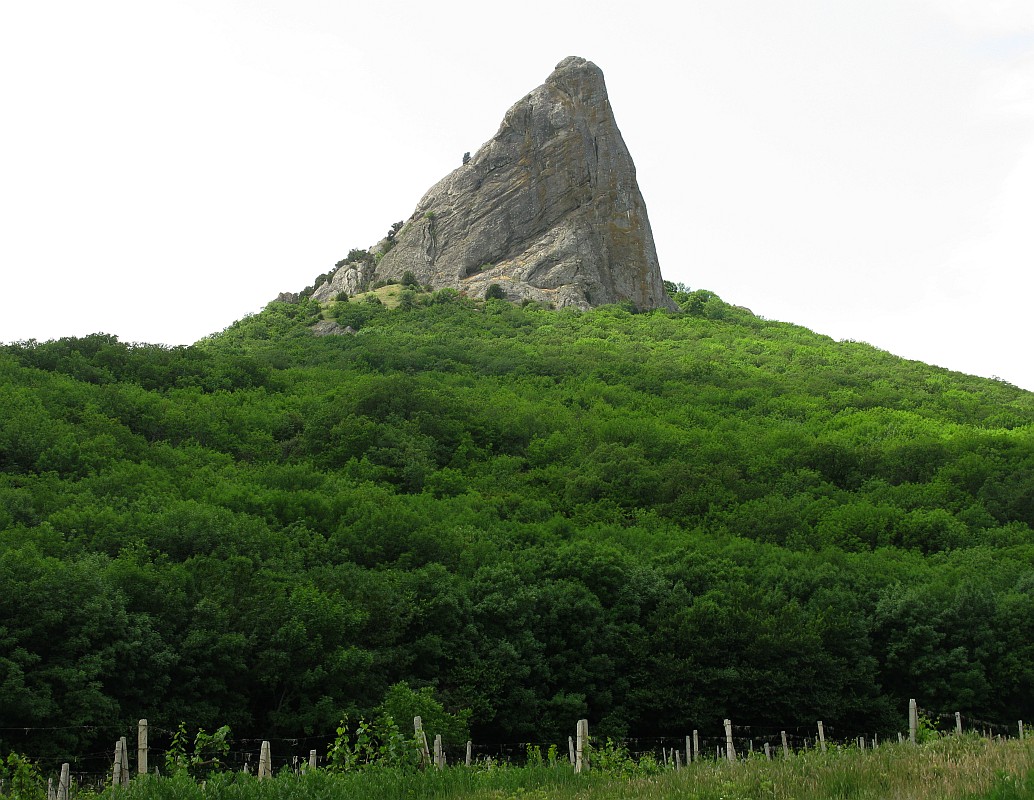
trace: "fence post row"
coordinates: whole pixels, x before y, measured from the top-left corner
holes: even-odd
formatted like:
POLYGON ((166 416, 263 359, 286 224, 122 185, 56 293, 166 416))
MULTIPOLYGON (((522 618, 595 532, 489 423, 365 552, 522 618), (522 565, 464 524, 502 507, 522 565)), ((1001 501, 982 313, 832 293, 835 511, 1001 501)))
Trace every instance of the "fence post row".
MULTIPOLYGON (((421 758, 421 769, 433 764, 437 769, 443 769, 447 763, 441 734, 435 735, 433 756, 419 715, 414 720, 414 728, 421 758)), ((577 722, 576 737, 568 737, 569 760, 577 774, 589 769, 589 743, 588 720, 582 719, 577 722)), ((128 786, 130 777, 127 737, 121 737, 116 743, 112 769, 112 785, 117 786, 128 786)), ((56 786, 53 778, 48 779, 47 800, 70 800, 70 764, 63 762, 56 786)), ((148 719, 139 719, 138 724, 137 749, 137 774, 146 775, 149 768, 148 719)), ((685 765, 700 759, 699 731, 695 729, 685 737, 685 765)), ((260 780, 272 776, 270 741, 262 741, 257 774, 260 780)), ((908 705, 909 743, 916 743, 919 723, 917 700, 912 697, 908 705)), ((725 756, 728 761, 736 762, 732 721, 724 718, 725 756)), ((677 747, 670 751, 662 750, 663 763, 681 770, 683 762, 677 747)), ((823 753, 827 751, 823 720, 817 722, 818 737, 817 742, 823 753)), ((788 759, 790 755, 787 732, 782 729, 780 735, 783 757, 788 759)), ((316 770, 318 750, 312 749, 309 753, 307 765, 309 770, 316 770)), ((955 711, 955 734, 962 736, 963 731, 961 712, 955 711)), ((472 742, 467 740, 465 764, 470 767, 473 761, 472 742)), ((1026 731, 1023 719, 1017 721, 1019 741, 1025 740, 1026 731)), ((773 759, 773 747, 766 741, 763 746, 766 759, 773 759)), ((867 749, 865 736, 857 738, 857 746, 863 751, 867 749)), ((874 736, 870 748, 875 749, 878 744, 878 736, 874 736)), ((899 745, 904 743, 904 735, 899 731, 897 735, 899 745)), ((716 750, 716 757, 720 759, 722 755, 720 745, 716 750)), ((750 751, 753 752, 753 741, 749 740, 750 751)), ((243 771, 250 772, 246 764, 243 771)), ((990 734, 984 730, 985 738, 990 734)))

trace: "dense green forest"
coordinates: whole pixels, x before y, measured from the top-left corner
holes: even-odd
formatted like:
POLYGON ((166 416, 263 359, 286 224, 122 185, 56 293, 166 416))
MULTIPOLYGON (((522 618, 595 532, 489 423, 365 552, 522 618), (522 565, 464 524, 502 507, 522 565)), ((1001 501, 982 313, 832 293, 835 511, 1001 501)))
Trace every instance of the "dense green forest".
POLYGON ((638 313, 620 305, 575 313, 405 289, 390 303, 344 298, 323 310, 315 302, 277 303, 188 348, 122 343, 110 335, 6 345, 0 357, 0 751, 75 753, 101 735, 90 728, 147 718, 160 727, 230 725, 237 736, 300 736, 332 733, 343 716, 370 715, 396 683, 427 690, 451 712, 467 709, 477 741, 565 741, 580 716, 605 736, 651 736, 719 726, 722 718, 779 729, 823 719, 840 735, 899 730, 909 696, 931 713, 954 712, 1004 724, 1034 717, 1034 395, 1003 382, 969 377, 754 316, 706 292, 674 287, 683 312, 638 313), (314 337, 309 328, 324 314, 356 329, 353 335, 314 337))

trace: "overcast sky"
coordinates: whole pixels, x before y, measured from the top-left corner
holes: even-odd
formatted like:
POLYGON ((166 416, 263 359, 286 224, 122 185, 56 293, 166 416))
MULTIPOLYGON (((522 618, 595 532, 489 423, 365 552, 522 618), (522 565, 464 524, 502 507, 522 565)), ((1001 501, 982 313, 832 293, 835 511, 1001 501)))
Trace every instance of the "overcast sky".
POLYGON ((354 247, 368 247, 410 214, 424 191, 494 134, 504 113, 569 54, 588 58, 603 68, 618 123, 635 161, 665 278, 710 290, 767 318, 797 323, 835 338, 865 341, 900 355, 1034 389, 1034 360, 1030 355, 1034 253, 1034 3, 1029 0, 671 0, 375 3, 322 0, 29 0, 2 4, 0 23, 0 342, 108 332, 127 342, 190 343, 260 309, 283 290, 300 290, 354 247))

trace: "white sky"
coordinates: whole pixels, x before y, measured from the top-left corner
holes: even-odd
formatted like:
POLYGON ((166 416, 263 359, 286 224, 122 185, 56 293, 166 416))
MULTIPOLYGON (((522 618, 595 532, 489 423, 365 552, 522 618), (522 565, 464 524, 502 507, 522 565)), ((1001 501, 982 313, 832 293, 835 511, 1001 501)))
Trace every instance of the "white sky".
POLYGON ((354 247, 367 247, 410 213, 425 190, 493 135, 506 109, 543 80, 563 56, 582 55, 603 68, 620 128, 636 163, 665 278, 712 291, 769 319, 792 321, 833 337, 866 341, 899 355, 1034 388, 1034 360, 1028 355, 1034 258, 1034 2, 1027 0, 695 0, 467 2, 444 0, 414 3, 330 0, 13 0, 0 7, 0 342, 109 332, 124 340, 187 344, 261 308, 281 291, 301 289, 354 247))

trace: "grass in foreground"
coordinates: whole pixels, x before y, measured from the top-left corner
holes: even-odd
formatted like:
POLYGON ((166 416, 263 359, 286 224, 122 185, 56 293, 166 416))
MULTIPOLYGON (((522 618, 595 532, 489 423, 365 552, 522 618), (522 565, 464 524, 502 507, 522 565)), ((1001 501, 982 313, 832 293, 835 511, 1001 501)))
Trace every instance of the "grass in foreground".
POLYGON ((874 751, 840 750, 824 754, 809 752, 784 760, 766 761, 760 758, 740 763, 706 762, 682 770, 628 775, 599 771, 576 776, 568 766, 549 766, 474 768, 454 767, 441 771, 418 773, 384 768, 349 774, 334 774, 320 771, 300 776, 285 772, 266 782, 237 772, 213 775, 202 786, 186 776, 138 779, 127 789, 105 791, 103 796, 125 800, 194 800, 321 800, 340 797, 370 800, 409 798, 454 798, 466 800, 613 800, 620 798, 684 798, 695 800, 741 800, 767 798, 783 800, 828 800, 840 798, 871 800, 1023 800, 1034 797, 1034 741, 993 742, 974 737, 947 738, 919 747, 886 745, 874 751))

